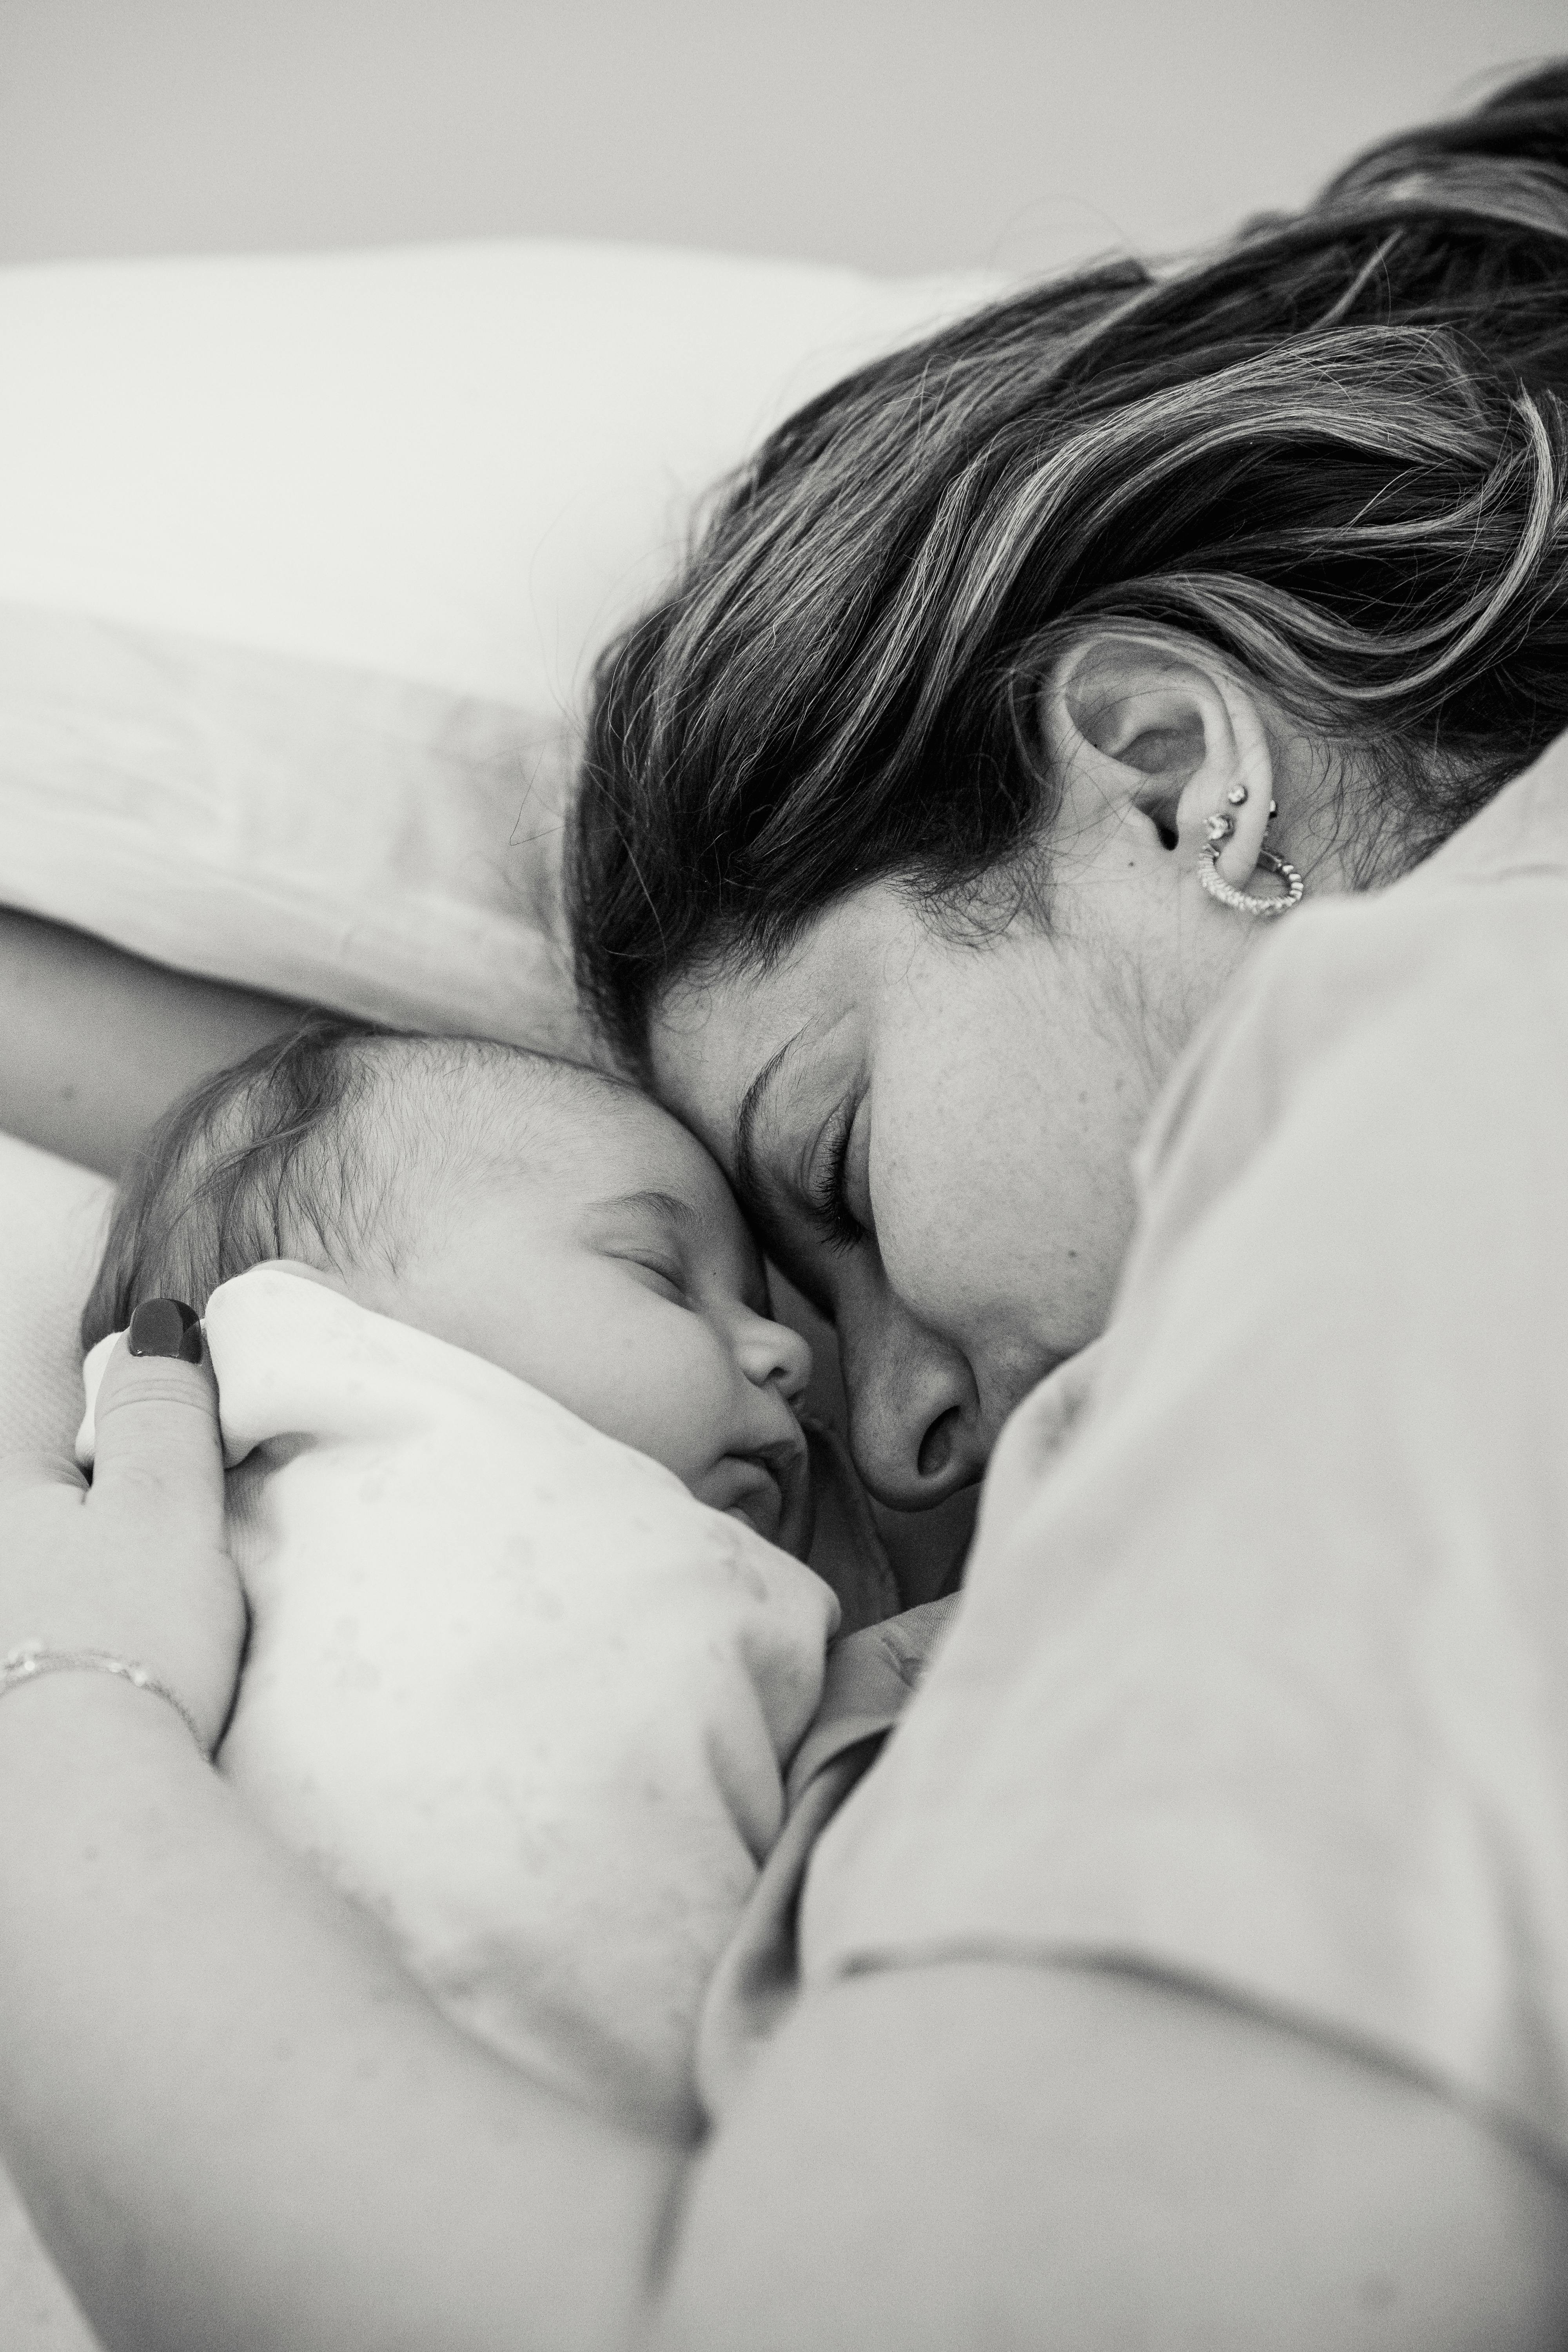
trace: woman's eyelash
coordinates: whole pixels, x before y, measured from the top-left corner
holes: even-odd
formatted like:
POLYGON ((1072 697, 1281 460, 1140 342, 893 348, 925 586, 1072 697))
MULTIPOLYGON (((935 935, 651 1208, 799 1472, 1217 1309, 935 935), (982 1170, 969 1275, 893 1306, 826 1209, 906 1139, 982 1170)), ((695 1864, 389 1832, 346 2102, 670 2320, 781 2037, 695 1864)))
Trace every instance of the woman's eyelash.
POLYGON ((857 1108, 853 1100, 846 1102, 827 1141, 824 1165, 808 1188, 807 1198, 813 1218, 827 1246, 843 1251, 852 1248, 866 1239, 866 1230, 847 1204, 847 1162, 857 1108))

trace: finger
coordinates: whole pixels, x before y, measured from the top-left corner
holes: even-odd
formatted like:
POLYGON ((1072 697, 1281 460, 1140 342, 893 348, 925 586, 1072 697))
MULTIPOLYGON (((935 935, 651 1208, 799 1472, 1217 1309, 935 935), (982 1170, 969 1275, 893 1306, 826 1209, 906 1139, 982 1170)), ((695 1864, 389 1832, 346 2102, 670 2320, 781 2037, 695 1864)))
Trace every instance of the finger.
POLYGON ((85 1488, 84 1475, 68 1453, 45 1453, 33 1450, 15 1450, 0 1455, 0 1510, 10 1505, 17 1496, 42 1488, 54 1487, 73 1489, 79 1493, 85 1488))
POLYGON ((188 1536, 205 1513, 215 1531, 222 1520, 223 1468, 216 1381, 204 1347, 199 1362, 186 1360, 201 1339, 194 1320, 184 1329, 170 1311, 159 1316, 153 1309, 174 1310, 174 1302, 159 1301, 138 1309, 127 1336, 112 1351, 98 1394, 93 1495, 107 1504, 135 1494, 142 1507, 169 1512, 179 1531, 188 1536), (136 1352, 140 1343, 157 1352, 136 1352))

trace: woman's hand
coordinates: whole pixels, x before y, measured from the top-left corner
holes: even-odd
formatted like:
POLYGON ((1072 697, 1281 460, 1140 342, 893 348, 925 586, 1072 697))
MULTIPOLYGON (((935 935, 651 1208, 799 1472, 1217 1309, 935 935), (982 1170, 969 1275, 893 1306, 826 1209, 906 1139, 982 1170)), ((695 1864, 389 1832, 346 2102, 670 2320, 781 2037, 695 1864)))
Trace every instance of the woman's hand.
MULTIPOLYGON (((122 1340, 106 1370, 96 1409, 97 1461, 90 1488, 72 1467, 12 1460, 0 1467, 0 1660, 30 1643, 51 1651, 100 1650, 144 1667, 179 1697, 212 1750, 231 1708, 246 1625, 243 1596, 224 1540, 222 1463, 212 1369, 165 1352, 134 1353, 122 1340)), ((132 1344, 178 1345, 180 1319, 163 1301, 133 1318, 132 1344)))

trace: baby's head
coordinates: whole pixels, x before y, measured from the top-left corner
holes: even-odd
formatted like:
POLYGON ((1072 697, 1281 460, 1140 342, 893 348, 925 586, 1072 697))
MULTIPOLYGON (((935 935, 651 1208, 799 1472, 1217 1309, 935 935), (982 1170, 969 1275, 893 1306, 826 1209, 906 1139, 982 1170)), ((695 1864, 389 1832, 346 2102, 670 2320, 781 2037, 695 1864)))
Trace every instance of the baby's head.
POLYGON ((360 1304, 455 1343, 523 1378, 595 1426, 667 1465, 698 1497, 797 1551, 810 1534, 805 1443, 795 1410, 811 1372, 806 1343, 771 1318, 762 1261, 720 1170, 686 1129, 619 1078, 497 1044, 412 1036, 315 1017, 292 1035, 205 1082, 169 1114, 121 1191, 81 1331, 85 1347, 123 1326, 142 1299, 172 1295, 202 1308, 217 1285, 262 1262, 291 1258, 318 1269, 360 1304))

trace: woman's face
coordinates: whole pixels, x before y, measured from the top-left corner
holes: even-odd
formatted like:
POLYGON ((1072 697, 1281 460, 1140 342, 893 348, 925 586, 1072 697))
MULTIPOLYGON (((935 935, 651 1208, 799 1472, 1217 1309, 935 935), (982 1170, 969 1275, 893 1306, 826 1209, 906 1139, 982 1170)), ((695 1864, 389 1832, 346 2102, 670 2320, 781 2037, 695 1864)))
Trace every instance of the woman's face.
POLYGON ((1246 885, 1264 835, 1309 872, 1314 890, 1343 887, 1330 804, 1314 794, 1311 746, 1272 734, 1255 699, 1208 654, 1108 632, 1068 656, 1046 697, 1043 724, 1059 786, 1047 926, 1023 918, 976 945, 943 934, 893 883, 868 885, 826 910, 775 967, 673 985, 657 1009, 650 1038, 658 1091, 721 1160, 778 1264, 837 1325, 857 1462, 878 1496, 902 1508, 929 1506, 979 1475, 1007 1413, 1037 1381, 1098 1334, 1105 1321, 1132 1218, 1130 1152, 1174 1056, 1266 928, 1217 904, 1202 887, 1216 812, 1235 833, 1220 854, 1222 878, 1246 885))
POLYGON ((978 1476, 1006 1414, 1036 1381, 1101 1329, 1132 1214, 1128 1155, 1170 1058, 1170 1043, 1149 1037, 1143 989, 1113 984, 1114 964, 1093 941, 1022 924, 980 946, 942 938, 891 885, 868 887, 822 916, 776 969, 673 991, 654 1025, 658 1090, 722 1161, 776 1262, 838 1328, 857 1462, 878 1496, 904 1509, 934 1503, 978 1476))

